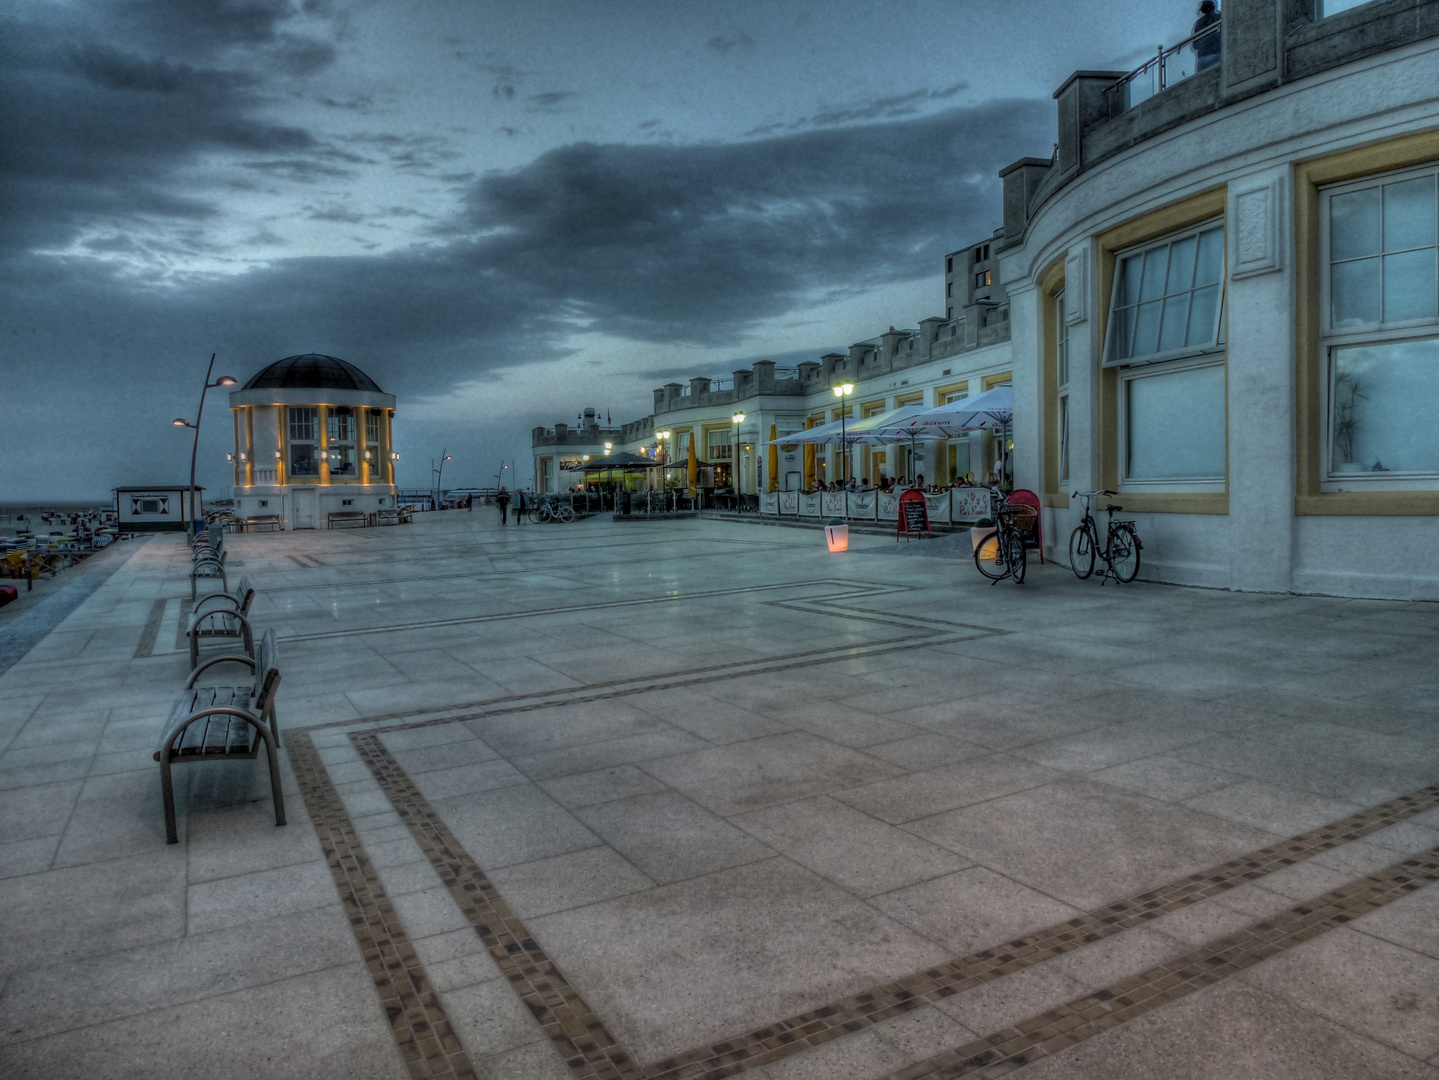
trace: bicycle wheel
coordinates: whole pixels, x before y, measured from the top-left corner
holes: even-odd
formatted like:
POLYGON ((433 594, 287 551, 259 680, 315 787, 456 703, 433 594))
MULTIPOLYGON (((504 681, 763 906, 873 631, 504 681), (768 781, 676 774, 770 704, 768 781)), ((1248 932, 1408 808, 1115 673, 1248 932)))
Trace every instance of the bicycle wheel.
POLYGON ((998 534, 991 534, 981 541, 974 554, 975 565, 981 574, 992 581, 996 581, 1004 577, 1007 572, 998 534))
POLYGON ((1110 532, 1109 543, 1109 562, 1117 581, 1126 583, 1134 580, 1139 570, 1140 562, 1140 548, 1136 537, 1127 525, 1115 525, 1110 532))
POLYGON ((1017 532, 1012 532, 1007 536, 1008 546, 1007 558, 1009 573, 1016 584, 1022 584, 1025 578, 1027 559, 1025 546, 1022 538, 1017 532))
POLYGON ((1093 573, 1095 558, 1094 543, 1089 531, 1083 524, 1073 530, 1069 542, 1069 558, 1071 568, 1080 580, 1086 579, 1093 573))
POLYGON ((567 523, 572 522, 575 518, 575 512, 572 506, 562 504, 556 508, 555 513, 556 520, 562 523, 567 523))

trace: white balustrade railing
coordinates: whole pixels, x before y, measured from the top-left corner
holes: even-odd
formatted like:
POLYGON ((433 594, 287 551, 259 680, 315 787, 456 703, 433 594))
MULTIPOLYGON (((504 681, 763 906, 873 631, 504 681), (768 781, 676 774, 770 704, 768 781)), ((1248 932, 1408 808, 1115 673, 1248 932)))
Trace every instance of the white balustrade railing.
MULTIPOLYGON (((851 521, 895 522, 898 517, 899 494, 891 492, 815 492, 782 491, 761 494, 758 510, 764 514, 809 518, 842 518, 851 521)), ((970 487, 924 495, 929 519, 934 524, 957 524, 989 516, 991 495, 988 488, 970 487)))

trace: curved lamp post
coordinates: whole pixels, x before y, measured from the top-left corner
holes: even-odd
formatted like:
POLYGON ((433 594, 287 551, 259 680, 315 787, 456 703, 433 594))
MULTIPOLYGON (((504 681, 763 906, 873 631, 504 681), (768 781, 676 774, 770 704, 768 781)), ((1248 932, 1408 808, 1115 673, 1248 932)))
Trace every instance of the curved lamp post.
POLYGON ((217 354, 212 353, 194 424, 183 418, 177 418, 172 421, 173 426, 193 429, 189 487, 190 509, 188 531, 196 532, 195 477, 198 442, 198 435, 206 394, 210 388, 235 385, 237 380, 229 376, 223 376, 213 382, 209 381, 217 354))
POLYGON ((845 434, 845 423, 848 407, 845 399, 853 393, 855 387, 853 383, 847 382, 833 388, 834 395, 840 399, 841 439, 841 486, 847 485, 850 478, 850 471, 848 457, 848 446, 845 434))
POLYGON ((440 460, 440 465, 438 469, 433 468, 433 458, 432 461, 432 472, 436 477, 435 483, 436 485, 435 492, 436 508, 440 510, 442 501, 442 478, 444 463, 452 459, 442 448, 442 456, 440 460))

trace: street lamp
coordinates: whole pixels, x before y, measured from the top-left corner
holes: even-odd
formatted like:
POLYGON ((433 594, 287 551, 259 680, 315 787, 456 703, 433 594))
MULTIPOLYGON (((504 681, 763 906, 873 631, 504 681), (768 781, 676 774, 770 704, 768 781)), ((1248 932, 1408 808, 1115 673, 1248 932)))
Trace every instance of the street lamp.
POLYGON ((847 382, 833 388, 834 395, 840 399, 841 439, 842 450, 841 455, 841 486, 847 485, 850 478, 850 472, 848 458, 848 447, 845 434, 845 423, 848 406, 844 400, 854 392, 854 384, 847 382))
POLYGON ((442 456, 440 460, 440 465, 438 469, 434 468, 434 459, 432 459, 432 475, 436 476, 435 485, 436 508, 440 508, 440 501, 442 493, 442 478, 444 463, 453 459, 442 450, 442 456))
POLYGON ((189 490, 190 498, 190 516, 189 527, 192 532, 197 532, 196 526, 195 483, 196 460, 198 447, 198 435, 206 394, 210 388, 236 385, 237 380, 229 376, 223 376, 213 382, 210 381, 216 354, 212 353, 212 357, 208 367, 196 417, 193 424, 182 418, 177 418, 172 421, 173 426, 191 428, 193 432, 189 490))
POLYGON ((736 496, 736 507, 738 510, 741 491, 739 467, 739 426, 746 420, 746 415, 741 411, 735 411, 731 417, 734 428, 733 443, 731 455, 732 486, 736 496))

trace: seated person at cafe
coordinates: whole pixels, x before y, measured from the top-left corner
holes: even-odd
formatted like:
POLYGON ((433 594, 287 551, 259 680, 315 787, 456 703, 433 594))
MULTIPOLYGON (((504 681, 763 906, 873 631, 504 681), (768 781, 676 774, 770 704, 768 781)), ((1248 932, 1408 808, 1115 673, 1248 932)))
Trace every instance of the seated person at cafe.
POLYGON ((857 491, 864 492, 873 490, 868 477, 864 478, 861 478, 857 491))
POLYGON ((921 490, 925 490, 925 483, 923 474, 916 474, 914 487, 921 490))
POLYGON ((889 477, 882 474, 879 479, 879 490, 886 493, 891 490, 892 483, 889 477))

